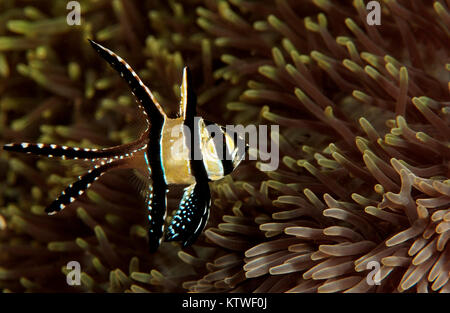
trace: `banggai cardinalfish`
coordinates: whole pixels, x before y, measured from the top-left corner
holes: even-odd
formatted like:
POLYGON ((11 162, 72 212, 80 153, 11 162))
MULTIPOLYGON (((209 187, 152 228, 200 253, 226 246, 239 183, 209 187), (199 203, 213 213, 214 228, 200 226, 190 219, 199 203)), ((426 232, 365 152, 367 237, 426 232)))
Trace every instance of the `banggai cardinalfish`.
POLYGON ((201 233, 208 219, 211 200, 209 185, 210 181, 219 179, 232 172, 244 158, 247 145, 241 144, 244 139, 236 133, 230 133, 223 127, 196 116, 196 96, 192 88, 190 70, 184 67, 181 88, 181 97, 179 113, 176 118, 169 118, 149 89, 127 63, 118 55, 97 43, 89 40, 96 52, 110 64, 129 85, 146 120, 146 127, 139 139, 133 142, 113 147, 101 149, 87 149, 50 144, 37 143, 16 143, 4 145, 5 150, 66 159, 79 159, 90 160, 94 165, 88 172, 66 188, 46 209, 47 214, 55 214, 74 201, 88 189, 94 181, 110 169, 132 168, 137 170, 146 182, 144 192, 148 209, 149 226, 148 230, 149 250, 155 253, 161 242, 164 234, 165 241, 180 241, 184 247, 193 243, 201 233), (167 202, 166 195, 170 184, 189 185, 185 189, 178 209, 168 227, 164 228, 167 211, 167 202), (171 133, 181 132, 183 149, 178 154, 174 154, 175 144, 179 144, 180 140, 173 140, 171 133))

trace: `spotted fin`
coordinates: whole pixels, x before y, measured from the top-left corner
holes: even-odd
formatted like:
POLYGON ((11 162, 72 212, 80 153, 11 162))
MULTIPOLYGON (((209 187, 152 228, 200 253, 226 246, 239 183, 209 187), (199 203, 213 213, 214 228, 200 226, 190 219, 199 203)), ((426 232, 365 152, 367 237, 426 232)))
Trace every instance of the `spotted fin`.
POLYGON ((146 145, 139 142, 105 149, 95 149, 71 147, 53 144, 33 143, 17 143, 7 144, 3 146, 3 149, 7 151, 17 152, 50 157, 58 157, 65 159, 95 160, 96 159, 123 158, 128 156, 147 147, 146 145))
POLYGON ((131 67, 119 56, 110 50, 91 40, 88 40, 96 52, 109 63, 112 68, 116 70, 125 81, 126 81, 142 107, 147 119, 149 119, 151 123, 162 122, 165 113, 164 111, 150 90, 141 80, 131 67))
POLYGON ((169 226, 166 231, 165 236, 165 241, 181 241, 184 248, 185 247, 191 245, 203 231, 209 216, 209 210, 211 202, 210 190, 207 182, 202 183, 196 183, 186 188, 178 209, 169 226))
POLYGON ((76 182, 70 185, 62 192, 60 196, 49 205, 44 211, 50 215, 52 215, 64 209, 68 205, 73 202, 89 188, 93 182, 101 176, 108 170, 114 167, 121 165, 121 161, 110 161, 100 165, 96 166, 87 173, 79 178, 76 182))

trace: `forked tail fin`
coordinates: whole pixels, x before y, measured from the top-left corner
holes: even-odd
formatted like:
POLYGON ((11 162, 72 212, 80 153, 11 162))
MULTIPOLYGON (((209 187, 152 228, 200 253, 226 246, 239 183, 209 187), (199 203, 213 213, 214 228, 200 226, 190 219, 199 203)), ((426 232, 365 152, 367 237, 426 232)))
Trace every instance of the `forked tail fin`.
POLYGON ((147 145, 139 141, 110 148, 99 149, 95 149, 72 147, 61 145, 37 143, 13 143, 4 145, 3 149, 7 151, 32 154, 35 155, 51 157, 59 157, 63 159, 86 160, 109 159, 122 159, 131 155, 143 149, 146 149, 147 145))
POLYGON ((126 161, 115 161, 111 160, 107 162, 102 162, 102 164, 96 166, 87 173, 79 178, 76 182, 70 185, 61 193, 59 197, 55 200, 47 207, 45 211, 50 215, 55 214, 64 209, 68 205, 76 200, 80 196, 90 187, 92 183, 103 175, 107 171, 115 167, 122 165, 126 161))

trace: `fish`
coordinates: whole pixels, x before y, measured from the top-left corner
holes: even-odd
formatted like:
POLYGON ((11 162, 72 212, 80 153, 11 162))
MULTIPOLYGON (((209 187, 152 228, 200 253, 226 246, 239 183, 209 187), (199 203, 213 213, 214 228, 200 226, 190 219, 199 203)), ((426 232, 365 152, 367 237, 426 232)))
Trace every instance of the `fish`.
POLYGON ((177 117, 169 117, 150 90, 131 67, 120 56, 96 42, 88 39, 91 46, 127 83, 145 120, 146 127, 137 140, 117 146, 99 149, 92 149, 40 143, 11 143, 3 146, 3 150, 41 156, 90 161, 93 165, 86 174, 79 176, 78 180, 66 187, 59 197, 46 207, 45 212, 50 215, 58 213, 84 193, 96 180, 107 172, 114 169, 133 169, 144 182, 142 191, 148 211, 148 248, 150 253, 155 253, 163 241, 179 241, 184 249, 193 244, 202 232, 208 220, 211 204, 211 192, 208 183, 218 180, 231 173, 245 157, 248 146, 240 134, 220 125, 197 116, 197 99, 192 82, 192 75, 188 66, 184 67, 180 88, 181 98, 177 117), (171 185, 185 185, 178 208, 167 227, 165 222, 167 215, 167 193, 171 185))

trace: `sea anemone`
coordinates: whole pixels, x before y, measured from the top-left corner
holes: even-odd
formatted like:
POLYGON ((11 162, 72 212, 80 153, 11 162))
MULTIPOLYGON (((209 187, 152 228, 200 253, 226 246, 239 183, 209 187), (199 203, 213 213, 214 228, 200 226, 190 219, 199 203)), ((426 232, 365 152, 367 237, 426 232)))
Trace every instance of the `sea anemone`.
MULTIPOLYGON (((198 292, 450 292, 450 255, 447 243, 450 236, 449 123, 450 13, 448 1, 381 0, 381 25, 368 26, 366 4, 363 0, 333 2, 325 0, 288 1, 211 0, 173 1, 81 1, 82 25, 69 26, 66 21, 67 10, 63 1, 22 7, 20 0, 0 3, 0 123, 1 143, 20 141, 66 144, 93 148, 110 146, 134 139, 142 122, 125 85, 91 51, 86 39, 93 38, 115 51, 131 64, 166 108, 176 109, 182 69, 186 63, 193 69, 201 115, 223 124, 280 125, 279 139, 270 148, 279 149, 280 167, 270 172, 263 161, 246 161, 231 176, 211 185, 214 196, 210 219, 205 231, 191 248, 182 249, 176 244, 164 243, 155 255, 146 252, 145 207, 129 172, 116 171, 102 177, 89 191, 60 214, 48 218, 43 209, 85 168, 81 162, 60 161, 0 152, 0 287, 5 291, 198 292), (80 287, 66 284, 67 262, 79 261, 82 270, 80 287)), ((181 188, 169 196, 169 207, 175 209, 181 188)))

